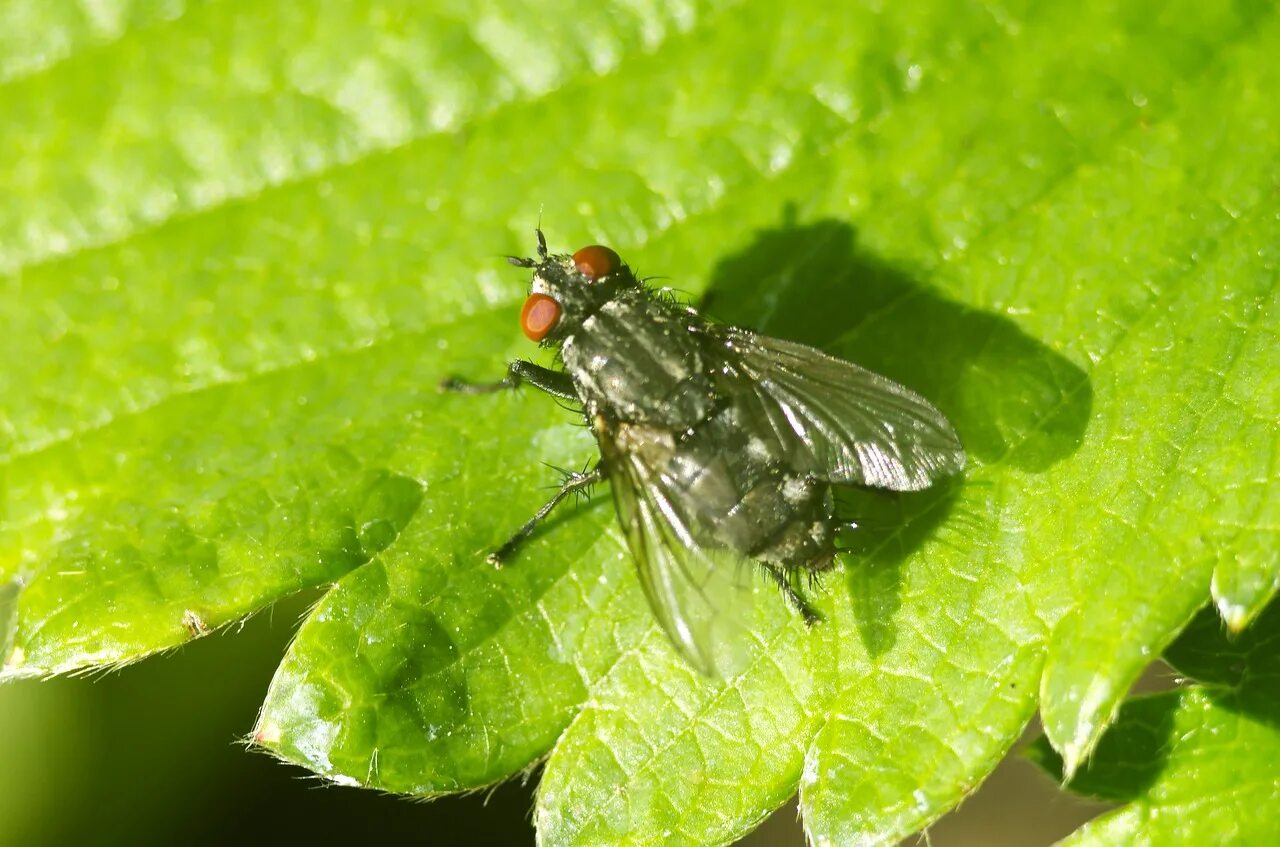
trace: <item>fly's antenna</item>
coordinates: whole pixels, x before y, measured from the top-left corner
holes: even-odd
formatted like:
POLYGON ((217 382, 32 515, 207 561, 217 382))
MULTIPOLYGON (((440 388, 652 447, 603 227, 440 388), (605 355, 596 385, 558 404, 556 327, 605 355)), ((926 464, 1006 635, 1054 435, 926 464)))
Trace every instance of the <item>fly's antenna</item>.
POLYGON ((541 223, 543 211, 543 207, 540 205, 537 225, 535 231, 538 244, 538 254, 541 260, 545 262, 548 256, 548 251, 546 241, 541 227, 541 223))
MULTIPOLYGON (((546 239, 541 228, 541 218, 542 214, 540 209, 537 225, 535 231, 537 242, 537 253, 541 262, 545 262, 549 255, 546 239)), ((508 263, 517 267, 532 269, 538 267, 540 261, 530 258, 515 256, 505 256, 508 263)))
MULTIPOLYGON (((505 257, 508 263, 514 266, 529 269, 536 268, 540 262, 530 258, 509 255, 505 257)), ((548 253, 544 236, 541 230, 541 212, 540 210, 538 225, 535 231, 537 235, 538 247, 538 255, 544 261, 546 260, 548 253)))

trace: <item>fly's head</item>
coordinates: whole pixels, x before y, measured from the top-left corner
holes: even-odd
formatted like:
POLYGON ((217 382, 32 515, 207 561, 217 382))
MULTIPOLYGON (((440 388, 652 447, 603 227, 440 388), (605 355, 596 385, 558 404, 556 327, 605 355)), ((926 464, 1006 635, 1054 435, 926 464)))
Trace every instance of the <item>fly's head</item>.
POLYGON ((573 254, 549 254, 542 231, 537 229, 539 259, 508 257, 510 264, 534 270, 529 293, 521 312, 521 328, 528 338, 545 346, 556 346, 578 330, 585 319, 624 289, 638 285, 632 272, 612 249, 599 245, 586 246, 573 254))

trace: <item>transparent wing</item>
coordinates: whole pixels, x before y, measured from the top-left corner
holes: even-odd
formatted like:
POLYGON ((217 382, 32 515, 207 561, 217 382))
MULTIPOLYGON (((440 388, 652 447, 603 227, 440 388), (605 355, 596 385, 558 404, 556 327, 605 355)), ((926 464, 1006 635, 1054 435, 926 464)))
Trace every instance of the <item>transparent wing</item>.
MULTIPOLYGON (((637 444, 635 434, 616 440, 606 436, 599 439, 618 515, 645 591, 655 616, 680 654, 695 668, 710 676, 727 676, 744 666, 751 646, 750 627, 754 594, 751 587, 752 563, 733 552, 700 544, 697 531, 679 496, 661 472, 663 451, 660 444, 637 444)), ((660 440, 663 434, 655 432, 650 438, 660 440)))
POLYGON ((777 436, 795 465, 833 483, 855 484, 905 491, 925 489, 939 479, 959 472, 965 465, 965 452, 954 430, 943 414, 923 398, 889 379, 808 346, 729 327, 715 327, 715 332, 730 354, 727 361, 750 384, 753 397, 750 414, 777 436))

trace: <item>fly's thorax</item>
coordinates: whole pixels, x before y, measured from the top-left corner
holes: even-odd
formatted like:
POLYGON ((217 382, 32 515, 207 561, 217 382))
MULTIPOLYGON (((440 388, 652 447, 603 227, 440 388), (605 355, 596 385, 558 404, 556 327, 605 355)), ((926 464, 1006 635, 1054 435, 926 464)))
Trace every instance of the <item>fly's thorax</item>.
POLYGON ((711 415, 718 401, 710 374, 703 341, 690 327, 690 312, 659 299, 643 288, 620 291, 583 320, 579 328, 561 341, 561 359, 584 401, 620 420, 655 424, 678 430, 693 426, 711 415))

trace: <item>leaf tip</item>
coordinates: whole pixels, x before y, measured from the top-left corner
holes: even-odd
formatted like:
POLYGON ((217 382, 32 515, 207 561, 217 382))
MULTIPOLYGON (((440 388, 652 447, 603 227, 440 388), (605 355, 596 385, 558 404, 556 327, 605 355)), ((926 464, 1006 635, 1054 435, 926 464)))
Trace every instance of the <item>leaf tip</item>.
POLYGON ((273 722, 267 722, 258 726, 255 730, 252 737, 252 742, 257 745, 262 746, 278 746, 282 738, 282 734, 280 726, 273 722))
POLYGON ((15 645, 10 653, 4 660, 2 665, 0 665, 0 675, 5 676, 13 675, 15 676, 19 675, 25 664, 25 654, 21 647, 15 645))
POLYGON ((1210 590, 1214 605, 1231 636, 1238 635, 1252 623, 1280 589, 1280 574, 1265 579, 1243 580, 1237 574, 1234 579, 1230 573, 1219 566, 1213 573, 1210 590))
POLYGON ((1072 781, 1080 767, 1088 757, 1094 744, 1087 740, 1080 740, 1067 743, 1061 751, 1061 780, 1064 785, 1072 781))
POLYGON ((1069 782, 1089 757, 1106 728, 1113 722, 1120 699, 1111 680, 1096 674, 1083 689, 1070 690, 1059 701, 1045 698, 1043 714, 1046 735, 1054 748, 1061 754, 1063 783, 1069 782))
POLYGON ((1213 594, 1214 604, 1221 618, 1229 632, 1233 635, 1237 635, 1245 629, 1252 621, 1255 616, 1256 610, 1232 597, 1217 591, 1215 584, 1213 594))

